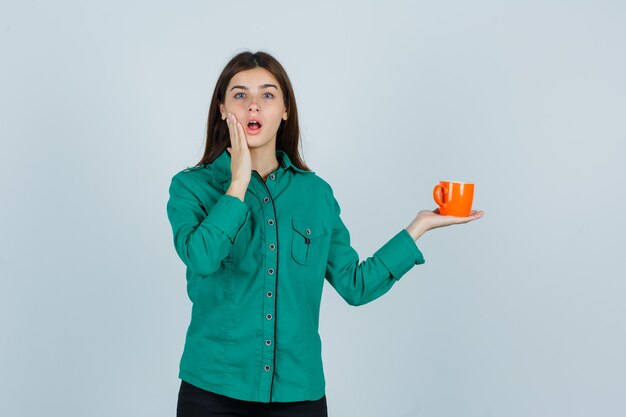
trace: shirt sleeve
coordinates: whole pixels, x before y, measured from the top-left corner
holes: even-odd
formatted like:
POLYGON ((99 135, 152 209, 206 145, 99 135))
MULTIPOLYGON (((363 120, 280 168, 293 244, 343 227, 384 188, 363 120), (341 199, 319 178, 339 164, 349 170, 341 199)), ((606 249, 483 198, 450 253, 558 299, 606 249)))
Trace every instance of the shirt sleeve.
POLYGON ((221 195, 211 207, 206 207, 206 202, 201 202, 189 186, 178 176, 173 176, 169 190, 169 199, 167 203, 167 215, 172 228, 175 249, 178 255, 185 265, 199 274, 204 276, 209 275, 219 269, 221 261, 230 253, 237 234, 250 215, 250 211, 248 205, 237 197, 226 194, 221 195))
POLYGON ((406 229, 400 230, 371 256, 361 262, 358 254, 350 243, 350 234, 342 220, 340 214, 341 210, 337 201, 333 196, 334 214, 334 220, 329 255, 325 275, 327 280, 347 303, 354 306, 366 304, 378 298, 384 294, 405 274, 415 265, 426 263, 424 258, 416 243, 406 229))

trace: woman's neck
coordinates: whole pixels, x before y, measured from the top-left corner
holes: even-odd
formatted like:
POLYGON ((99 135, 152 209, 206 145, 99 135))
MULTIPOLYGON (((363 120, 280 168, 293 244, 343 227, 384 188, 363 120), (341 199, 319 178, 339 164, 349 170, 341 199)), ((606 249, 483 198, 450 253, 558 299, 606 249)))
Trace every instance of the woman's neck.
POLYGON ((251 150, 252 166, 252 170, 256 170, 260 174, 264 181, 270 173, 276 170, 279 166, 279 162, 276 157, 276 153, 274 149, 270 149, 266 150, 251 150))

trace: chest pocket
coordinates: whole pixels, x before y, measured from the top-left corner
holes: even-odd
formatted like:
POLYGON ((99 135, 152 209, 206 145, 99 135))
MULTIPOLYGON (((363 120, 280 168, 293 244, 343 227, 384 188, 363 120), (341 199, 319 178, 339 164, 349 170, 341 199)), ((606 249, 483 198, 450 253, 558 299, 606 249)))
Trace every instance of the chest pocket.
POLYGON ((301 217, 292 217, 292 238, 291 251, 293 259, 300 264, 305 265, 310 265, 320 261, 324 245, 323 236, 326 232, 322 221, 318 220, 301 217))

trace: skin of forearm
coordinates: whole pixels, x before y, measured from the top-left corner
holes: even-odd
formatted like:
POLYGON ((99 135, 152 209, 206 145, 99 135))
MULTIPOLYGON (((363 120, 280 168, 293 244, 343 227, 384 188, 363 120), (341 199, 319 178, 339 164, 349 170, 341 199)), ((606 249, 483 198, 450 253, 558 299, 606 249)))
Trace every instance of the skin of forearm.
POLYGON ((226 192, 226 194, 237 197, 243 202, 245 202, 245 195, 247 188, 248 184, 236 180, 232 182, 226 192))
POLYGON ((427 231, 422 229, 419 223, 412 222, 409 226, 406 227, 406 229, 413 239, 416 241, 427 231))

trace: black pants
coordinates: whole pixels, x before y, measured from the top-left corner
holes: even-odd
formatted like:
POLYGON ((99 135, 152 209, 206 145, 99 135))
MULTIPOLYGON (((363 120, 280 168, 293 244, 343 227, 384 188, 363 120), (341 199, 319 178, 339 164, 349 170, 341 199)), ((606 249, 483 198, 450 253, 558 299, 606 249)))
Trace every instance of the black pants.
POLYGON ((177 417, 213 417, 217 416, 224 417, 327 417, 327 405, 325 394, 321 399, 313 401, 281 402, 274 402, 266 403, 240 400, 207 391, 181 380, 181 384, 178 396, 177 417))

